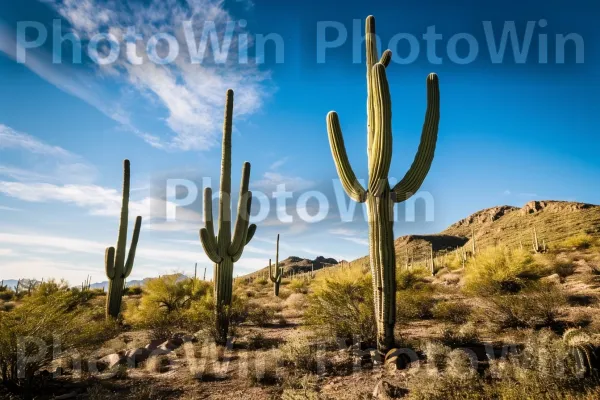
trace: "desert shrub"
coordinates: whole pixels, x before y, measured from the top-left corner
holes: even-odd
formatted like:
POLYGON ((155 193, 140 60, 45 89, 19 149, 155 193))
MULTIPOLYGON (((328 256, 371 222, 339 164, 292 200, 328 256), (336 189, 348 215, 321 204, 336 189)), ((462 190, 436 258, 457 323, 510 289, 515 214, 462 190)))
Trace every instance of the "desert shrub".
POLYGON ((260 276, 254 280, 254 283, 259 286, 263 286, 268 284, 269 282, 269 281, 266 277, 262 276, 260 276))
POLYGON ((251 385, 257 386, 274 385, 279 383, 283 380, 281 374, 279 374, 278 369, 279 360, 281 356, 279 350, 269 350, 267 351, 255 352, 249 363, 249 367, 246 371, 246 376, 251 385))
POLYGON ((19 307, 8 313, 0 313, 0 369, 4 381, 11 381, 22 387, 27 387, 31 384, 35 372, 41 368, 49 365, 55 356, 53 346, 60 343, 60 350, 67 351, 75 349, 80 352, 91 349, 117 333, 116 323, 105 321, 103 307, 84 303, 70 290, 44 290, 34 295, 25 297, 19 307), (25 362, 18 363, 18 356, 31 357, 25 362))
MULTIPOLYGON (((195 331, 200 331, 204 334, 216 340, 221 336, 216 329, 216 317, 213 295, 209 293, 200 299, 192 302, 190 308, 184 312, 184 319, 187 329, 195 331)), ((229 329, 228 336, 235 336, 238 328, 248 318, 249 312, 249 305, 245 297, 233 295, 231 306, 223 308, 224 318, 229 319, 229 329)))
POLYGON ((194 282, 189 279, 181 279, 179 275, 167 275, 146 281, 143 287, 143 294, 140 300, 128 304, 124 313, 126 321, 140 328, 150 329, 152 336, 158 339, 164 339, 174 332, 187 326, 189 316, 188 311, 194 302, 198 308, 210 308, 206 300, 210 293, 210 283, 198 280, 194 282))
POLYGON ((0 291, 0 300, 6 302, 12 301, 15 297, 15 293, 11 290, 9 289, 4 290, 0 291))
POLYGON ((447 326, 442 329, 441 342, 444 344, 453 348, 463 347, 476 344, 480 342, 479 332, 476 326, 472 323, 467 323, 456 329, 455 327, 447 326))
POLYGON ((561 279, 563 279, 571 275, 575 272, 575 268, 572 260, 567 259, 563 258, 559 258, 553 263, 552 268, 553 272, 559 275, 561 279))
POLYGON ((398 290, 419 289, 423 287, 425 283, 424 278, 431 274, 423 268, 413 268, 408 270, 403 268, 403 269, 397 271, 396 277, 397 287, 398 290))
POLYGON ((286 307, 293 309, 302 309, 306 306, 308 299, 307 301, 307 296, 297 293, 292 293, 285 301, 284 303, 286 307))
POLYGON ((520 389, 512 389, 507 385, 503 384, 498 386, 498 391, 510 399, 518 399, 517 394, 527 394, 527 398, 574 398, 565 394, 584 393, 591 381, 583 379, 578 375, 577 366, 569 350, 568 343, 547 329, 545 329, 529 336, 524 345, 522 352, 513 355, 506 359, 490 362, 490 372, 492 376, 505 382, 519 382, 520 389), (567 396, 563 397, 546 397, 546 393, 560 393, 567 396))
POLYGON ((270 325, 275 318, 276 311, 271 307, 262 307, 256 304, 255 304, 248 310, 248 321, 260 327, 264 327, 270 325))
POLYGON ((139 286, 135 285, 137 286, 126 287, 123 292, 123 295, 129 296, 140 295, 142 294, 143 290, 141 286, 139 286))
POLYGON ((522 250, 511 250, 506 248, 490 247, 481 251, 473 258, 469 260, 466 267, 465 282, 464 288, 467 292, 485 296, 501 293, 515 293, 523 289, 546 274, 545 269, 535 261, 533 255, 526 251, 522 250))
POLYGON ((428 364, 433 367, 440 371, 444 370, 447 364, 447 358, 452 350, 451 348, 441 343, 437 342, 427 342, 424 347, 424 352, 428 364))
POLYGON ((326 368, 328 363, 324 353, 320 351, 319 346, 312 344, 307 336, 297 336, 292 338, 280 347, 282 361, 287 365, 291 366, 301 371, 315 373, 319 372, 326 368))
POLYGON ((16 303, 14 302, 5 302, 0 304, 0 311, 8 312, 12 310, 16 307, 16 303))
POLYGON ((460 324, 466 323, 471 313, 471 307, 466 304, 462 302, 450 301, 444 301, 436 303, 433 307, 432 312, 433 318, 455 323, 460 324))
MULTIPOLYGON (((329 274, 317 277, 313 282, 313 293, 308 296, 308 307, 305 314, 305 321, 321 333, 333 338, 351 339, 357 335, 363 340, 368 341, 375 340, 375 324, 373 308, 373 298, 371 278, 368 274, 363 273, 360 268, 342 269, 331 270, 329 274)), ((299 301, 301 298, 291 296, 286 302, 299 301)))
POLYGON ((296 293, 300 293, 304 294, 308 293, 308 289, 309 285, 308 284, 308 280, 300 278, 295 278, 290 281, 290 283, 287 287, 292 291, 296 293))
POLYGON ((433 317, 433 311, 436 301, 431 290, 422 290, 411 289, 407 290, 401 290, 397 292, 397 302, 396 306, 397 314, 397 319, 402 320, 429 319, 433 317))
POLYGON ((280 299, 285 300, 291 296, 293 294, 292 291, 282 288, 280 288, 279 297, 280 299))
POLYGON ((594 238, 587 234, 582 233, 568 238, 561 242, 558 246, 559 248, 572 249, 578 249, 578 250, 590 248, 594 242, 594 238))
POLYGON ((493 322, 501 328, 512 328, 529 327, 533 328, 553 325, 560 314, 561 309, 566 303, 566 299, 560 290, 551 285, 541 285, 536 288, 528 290, 518 294, 496 296, 489 299, 493 305, 493 322))

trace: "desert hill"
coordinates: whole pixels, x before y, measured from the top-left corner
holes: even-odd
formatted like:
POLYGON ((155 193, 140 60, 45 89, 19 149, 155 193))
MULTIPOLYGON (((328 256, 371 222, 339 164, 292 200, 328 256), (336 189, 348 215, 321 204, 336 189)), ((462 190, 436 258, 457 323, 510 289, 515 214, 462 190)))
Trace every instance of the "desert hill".
MULTIPOLYGON (((338 264, 338 261, 332 258, 327 258, 322 256, 318 256, 314 260, 293 256, 287 258, 279 261, 280 268, 283 268, 283 276, 286 277, 295 274, 311 272, 314 264, 314 271, 315 271, 338 264)), ((268 266, 267 266, 259 270, 250 274, 246 275, 246 277, 254 277, 268 274, 268 266)), ((272 260, 273 264, 276 260, 272 260)))
POLYGON ((584 233, 596 237, 600 237, 600 206, 591 204, 575 202, 544 200, 546 201, 530 201, 520 208, 506 205, 481 210, 457 222, 438 234, 426 235, 412 235, 402 236, 395 240, 395 245, 398 263, 405 262, 407 255, 417 261, 422 260, 429 256, 432 245, 434 252, 448 252, 462 246, 468 250, 472 249, 472 237, 474 233, 476 246, 484 248, 489 246, 500 245, 511 247, 523 246, 530 248, 533 242, 533 232, 534 227, 540 242, 544 241, 550 246, 576 234, 584 233))

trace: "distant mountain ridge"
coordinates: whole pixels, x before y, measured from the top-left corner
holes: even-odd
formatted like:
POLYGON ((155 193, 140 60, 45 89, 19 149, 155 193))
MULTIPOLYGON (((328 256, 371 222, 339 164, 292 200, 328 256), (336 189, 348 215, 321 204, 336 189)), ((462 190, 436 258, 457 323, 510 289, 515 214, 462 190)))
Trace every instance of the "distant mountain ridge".
MULTIPOLYGON (((314 259, 310 259, 293 256, 287 258, 279 261, 279 265, 283 270, 283 276, 289 276, 293 274, 304 273, 310 272, 314 268, 315 271, 332 266, 338 265, 338 260, 331 258, 327 258, 323 256, 319 256, 314 259)), ((250 274, 245 275, 245 277, 254 277, 266 274, 268 274, 268 265, 263 268, 250 274)))
POLYGON ((472 235, 475 234, 475 242, 478 247, 484 247, 496 245, 503 245, 511 247, 523 246, 530 249, 533 241, 533 229, 535 228, 540 241, 544 240, 549 245, 559 242, 571 236, 582 233, 600 238, 600 206, 588 203, 544 200, 527 202, 522 208, 505 205, 493 207, 481 210, 453 224, 439 234, 427 235, 411 235, 399 237, 395 242, 396 252, 399 260, 405 260, 407 252, 413 255, 416 260, 423 259, 429 255, 431 245, 436 252, 445 250, 450 251, 457 247, 466 246, 469 250, 472 246, 472 235))

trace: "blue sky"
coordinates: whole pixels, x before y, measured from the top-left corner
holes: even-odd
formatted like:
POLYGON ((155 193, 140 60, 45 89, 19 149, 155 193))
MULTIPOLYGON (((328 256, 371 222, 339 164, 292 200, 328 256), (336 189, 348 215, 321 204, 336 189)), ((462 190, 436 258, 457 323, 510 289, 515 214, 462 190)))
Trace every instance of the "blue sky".
MULTIPOLYGON (((388 69, 393 104, 394 156, 390 175, 399 180, 410 165, 418 145, 425 106, 425 78, 429 72, 439 73, 442 99, 438 147, 432 169, 421 189, 432 207, 427 214, 423 201, 416 201, 416 221, 408 221, 401 205, 395 234, 434 233, 477 210, 501 204, 521 205, 532 199, 554 199, 600 203, 597 123, 599 74, 599 35, 594 18, 599 8, 588 1, 554 2, 503 2, 496 5, 472 1, 392 1, 346 2, 342 8, 337 1, 95 0, 24 0, 5 2, 0 17, 0 278, 66 278, 76 285, 91 273, 93 281, 103 281, 103 249, 116 241, 123 158, 132 160, 131 216, 143 215, 145 220, 132 279, 178 271, 191 273, 194 263, 211 268, 196 234, 201 226, 201 196, 187 207, 177 207, 177 222, 165 221, 167 179, 186 179, 201 185, 203 178, 211 177, 216 192, 218 183, 221 129, 225 91, 230 87, 236 91, 233 146, 233 188, 238 186, 242 161, 252 162, 251 190, 270 198, 268 215, 258 222, 259 230, 236 267, 236 275, 264 266, 273 255, 276 234, 281 232, 281 256, 326 256, 351 259, 367 254, 367 224, 358 212, 352 222, 341 221, 334 186, 336 175, 326 134, 325 115, 332 109, 339 113, 349 156, 358 176, 366 178, 365 70, 361 42, 366 15, 374 14, 383 47, 391 46, 396 57, 388 69), (208 45, 203 62, 192 64, 183 26, 189 20, 197 41, 211 20, 221 40, 229 22, 233 25, 231 46, 225 63, 216 62, 217 51, 208 45), (100 66, 88 52, 90 39, 101 33, 114 35, 121 51, 114 63, 100 66), (16 38, 25 21, 40 23, 49 34, 44 45, 25 50, 26 60, 19 60, 16 38), (521 46, 530 20, 531 46, 515 62, 513 42, 508 42, 502 61, 489 54, 500 43, 502 32, 514 24, 521 46), (158 65, 149 58, 151 54, 168 55, 163 40, 155 49, 146 45, 158 33, 172 34, 180 45, 179 55, 170 64, 158 65), (77 33, 83 46, 81 63, 74 63, 72 45, 54 46, 53 20, 61 23, 62 34, 77 33), (298 200, 309 191, 323 193, 331 205, 321 222, 309 223, 301 215, 319 215, 315 198, 297 207, 298 200), (279 221, 272 193, 283 183, 293 196, 285 207, 293 222, 279 221), (135 49, 144 62, 134 66, 127 57, 125 31, 132 26, 141 37, 135 49), (424 37, 430 26, 439 35, 434 58, 424 37), (563 60, 557 63, 557 35, 568 35, 563 60), (469 62, 467 37, 479 47, 469 62), (278 37, 259 50, 258 37, 278 37), (58 47, 62 49, 61 64, 52 62, 58 47), (338 47, 322 49, 345 34, 338 47), (547 63, 540 63, 540 54, 547 54, 547 63), (238 55, 248 53, 248 63, 238 55)), ((24 38, 30 42, 37 38, 32 27, 24 38)), ((253 216, 267 209, 255 205, 253 216)))

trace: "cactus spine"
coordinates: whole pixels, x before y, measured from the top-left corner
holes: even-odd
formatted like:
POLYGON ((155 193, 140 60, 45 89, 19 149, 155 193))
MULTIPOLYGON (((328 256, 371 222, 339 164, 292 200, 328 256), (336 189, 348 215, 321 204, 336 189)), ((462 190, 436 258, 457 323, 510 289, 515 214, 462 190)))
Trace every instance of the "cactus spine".
POLYGON ((116 248, 110 247, 106 249, 105 258, 105 266, 106 274, 109 280, 108 291, 106 299, 106 312, 107 318, 118 318, 121 307, 123 292, 125 288, 125 281, 132 271, 137 246, 141 227, 142 219, 141 215, 136 217, 129 253, 126 254, 128 224, 129 212, 128 208, 129 204, 130 180, 130 164, 129 160, 124 160, 124 174, 122 200, 122 205, 120 219, 120 223, 116 248))
POLYGON ((403 202, 409 198, 419 189, 429 170, 433 159, 436 144, 439 119, 439 99, 438 78, 434 73, 427 76, 427 92, 428 104, 419 149, 410 169, 398 184, 390 188, 388 177, 392 155, 392 113, 390 93, 385 69, 391 61, 391 52, 387 49, 378 61, 378 53, 375 29, 375 20, 373 16, 369 16, 366 21, 367 107, 367 146, 369 175, 368 186, 366 191, 357 179, 348 159, 337 112, 330 112, 327 117, 329 139, 332 153, 341 182, 349 197, 360 203, 367 203, 369 222, 369 237, 370 257, 377 329, 377 345, 379 351, 384 353, 394 346, 394 328, 396 317, 396 305, 395 260, 393 228, 393 203, 403 202))
POLYGON ((200 239, 207 256, 215 263, 214 272, 214 291, 216 319, 216 326, 218 338, 217 343, 225 346, 229 329, 228 310, 232 300, 233 267, 235 262, 239 260, 246 244, 250 241, 256 230, 256 224, 249 225, 249 220, 252 198, 252 193, 248 190, 250 175, 250 163, 246 162, 243 165, 239 199, 234 233, 232 238, 231 227, 231 152, 232 142, 231 137, 232 129, 234 90, 227 90, 223 132, 221 170, 219 196, 218 236, 215 237, 212 210, 212 189, 206 188, 204 192, 204 219, 205 227, 200 230, 200 239))
POLYGON ((279 267, 278 259, 279 255, 279 233, 277 236, 276 249, 276 253, 275 264, 273 267, 271 264, 271 259, 269 259, 269 276, 270 280, 274 283, 274 295, 278 297, 279 295, 280 284, 282 279, 283 272, 283 268, 279 267))

